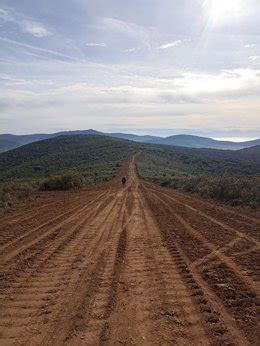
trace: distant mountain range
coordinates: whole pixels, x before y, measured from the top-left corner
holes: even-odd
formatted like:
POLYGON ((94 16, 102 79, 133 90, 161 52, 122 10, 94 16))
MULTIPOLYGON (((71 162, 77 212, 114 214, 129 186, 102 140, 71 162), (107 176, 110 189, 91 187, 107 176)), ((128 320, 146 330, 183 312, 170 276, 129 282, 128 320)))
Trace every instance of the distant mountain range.
POLYGON ((90 130, 68 131, 64 131, 51 134, 38 134, 22 135, 4 134, 0 135, 0 152, 8 151, 29 143, 52 138, 64 135, 99 135, 125 139, 137 142, 158 144, 176 146, 195 148, 210 148, 214 149, 237 150, 247 148, 258 145, 260 145, 260 139, 243 142, 221 141, 210 138, 183 134, 166 137, 162 137, 146 135, 142 136, 132 134, 118 133, 105 133, 89 129, 90 130))

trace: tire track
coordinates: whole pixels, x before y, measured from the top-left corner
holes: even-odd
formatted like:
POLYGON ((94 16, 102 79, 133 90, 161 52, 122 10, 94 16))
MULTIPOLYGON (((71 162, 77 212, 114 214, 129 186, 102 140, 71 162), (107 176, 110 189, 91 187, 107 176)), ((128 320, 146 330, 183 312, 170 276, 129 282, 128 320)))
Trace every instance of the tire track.
POLYGON ((22 254, 17 255, 18 259, 17 262, 12 262, 12 264, 9 268, 7 267, 3 273, 7 272, 8 276, 3 278, 6 279, 8 285, 8 281, 12 281, 13 276, 18 276, 23 272, 23 268, 27 268, 26 275, 30 274, 32 270, 36 267, 38 262, 44 263, 47 259, 58 251, 60 247, 59 243, 63 244, 66 239, 72 239, 83 226, 88 222, 91 217, 95 216, 99 209, 102 204, 107 202, 106 200, 100 202, 97 198, 96 203, 97 203, 96 210, 94 209, 89 210, 83 218, 78 220, 74 220, 68 224, 68 228, 61 231, 59 229, 55 232, 51 233, 48 238, 48 242, 46 242, 46 238, 36 243, 33 247, 26 249, 25 253, 26 257, 21 256, 22 254))
POLYGON ((201 211, 187 204, 177 200, 177 199, 172 197, 165 193, 156 189, 150 189, 152 190, 157 193, 158 193, 169 200, 177 204, 186 208, 190 211, 194 213, 193 215, 199 216, 207 219, 213 223, 220 226, 221 227, 225 230, 232 233, 236 233, 237 235, 246 239, 249 241, 253 242, 255 244, 259 245, 259 242, 250 236, 246 235, 246 231, 242 232, 224 223, 209 215, 208 215, 201 211))
MULTIPOLYGON (((74 195, 73 201, 70 201, 70 195, 67 195, 67 200, 60 200, 56 198, 48 203, 44 205, 39 205, 28 212, 25 212, 24 216, 21 212, 19 217, 17 219, 17 214, 15 213, 10 216, 6 217, 3 221, 1 225, 0 234, 0 246, 6 247, 8 243, 10 243, 14 240, 26 233, 27 228, 34 228, 35 224, 39 227, 40 220, 44 220, 43 224, 46 223, 46 219, 52 219, 57 217, 57 210, 59 215, 65 213, 60 213, 60 209, 67 209, 72 210, 73 205, 77 206, 86 200, 86 192, 78 194, 80 195, 76 198, 74 195), (45 208, 48 206, 47 211, 45 208)), ((88 198, 90 198, 98 192, 95 192, 90 195, 88 194, 88 198)))
POLYGON ((101 193, 92 201, 80 208, 77 206, 70 210, 56 217, 33 229, 29 231, 25 234, 5 246, 1 249, 2 253, 0 259, 2 264, 8 263, 15 256, 20 256, 21 252, 29 248, 36 243, 51 235, 54 232, 60 229, 68 223, 71 222, 82 213, 83 213, 98 200, 104 197, 105 193, 101 193), (18 243, 19 247, 17 248, 18 243))
POLYGON ((121 232, 122 219, 121 212, 124 207, 123 196, 121 192, 114 202, 114 208, 106 214, 106 223, 103 223, 103 230, 96 244, 96 253, 92 251, 92 263, 100 262, 95 272, 90 275, 87 266, 80 280, 76 283, 77 287, 77 298, 72 301, 68 301, 68 308, 59 317, 59 322, 64 320, 63 327, 63 331, 58 338, 55 334, 56 326, 54 325, 46 344, 51 345, 57 345, 70 342, 75 337, 75 333, 79 331, 83 325, 95 330, 97 341, 101 338, 102 331, 103 327, 101 315, 98 319, 96 313, 105 315, 109 305, 110 290, 114 288, 112 284, 113 278, 114 264, 116 259, 117 247, 121 232), (90 286, 84 284, 87 277, 90 286), (95 261, 96 256, 99 256, 99 260, 95 261))
MULTIPOLYGON (((209 310, 218 312, 218 316, 213 317, 212 320, 216 323, 221 315, 223 323, 219 333, 225 334, 225 326, 228 330, 237 341, 237 344, 248 344, 244 336, 255 343, 255 332, 252 328, 256 321, 255 312, 256 296, 253 292, 257 291, 256 285, 248 287, 248 280, 240 281, 243 271, 239 272, 239 276, 235 275, 233 270, 230 269, 221 259, 217 265, 218 256, 212 259, 213 269, 210 269, 208 265, 197 268, 192 268, 192 263, 194 259, 188 258, 190 249, 187 245, 187 236, 184 232, 183 239, 175 236, 175 230, 171 230, 166 224, 173 221, 174 212, 171 208, 168 213, 167 202, 163 204, 159 196, 150 191, 146 195, 152 205, 152 209, 155 216, 158 215, 159 217, 161 228, 166 234, 167 243, 171 241, 177 247, 179 252, 182 252, 182 257, 188 259, 188 271, 190 271, 201 290, 198 292, 198 296, 206 294, 210 303, 213 306, 209 310), (154 209, 159 207, 158 198, 162 209, 162 205, 167 208, 161 216, 158 211, 156 215, 154 209), (170 216, 165 225, 162 221, 162 217, 166 213, 170 216), (240 333, 239 329, 243 331, 245 336, 240 333), (239 309, 234 308, 238 304, 239 309), (247 287, 243 282, 246 281, 247 287), (234 301, 230 301, 231 297, 234 301)), ((188 230, 191 230, 191 236, 195 235, 189 225, 188 230)), ((204 244, 202 238, 200 243, 204 244)), ((199 247, 197 253, 199 258, 199 247)), ((182 226, 187 226, 186 223, 182 226)), ((230 264, 229 257, 228 264, 230 264)))
POLYGON ((139 152, 122 169, 122 175, 127 176, 127 185, 123 189, 118 178, 82 192, 44 195, 42 208, 37 210, 40 201, 31 203, 32 212, 25 208, 24 213, 16 213, 16 220, 6 219, 0 221, 2 236, 6 241, 3 248, 1 273, 4 279, 0 296, 0 343, 4 345, 132 345, 257 345, 256 324, 256 262, 258 246, 257 237, 249 234, 257 223, 252 217, 239 216, 237 220, 224 207, 225 217, 221 221, 219 205, 215 216, 213 212, 215 205, 199 200, 195 209, 192 205, 197 200, 181 194, 171 194, 152 184, 140 181, 136 175, 135 163, 139 152), (8 231, 12 239, 3 233, 9 221, 8 231), (50 219, 42 223, 45 211, 50 219), (26 225, 35 225, 29 229, 25 229, 26 225), (56 204, 54 211, 49 210, 56 204), (52 214, 57 210, 59 215, 52 214), (69 196, 73 196, 68 203, 69 196))
POLYGON ((170 191, 164 188, 160 188, 155 185, 151 183, 144 182, 142 184, 145 189, 148 186, 153 191, 162 195, 181 206, 184 207, 189 211, 193 212, 193 215, 197 215, 203 217, 220 226, 224 229, 230 232, 234 231, 239 235, 243 235, 249 239, 255 242, 259 241, 259 235, 257 231, 260 225, 260 221, 254 218, 250 218, 250 223, 248 218, 246 222, 245 221, 246 215, 242 214, 240 210, 235 214, 235 212, 228 209, 215 204, 211 203, 205 201, 197 200, 188 195, 184 195, 177 191, 172 189, 170 191))
POLYGON ((187 222, 185 221, 183 217, 175 212, 175 210, 164 201, 162 199, 155 195, 158 201, 167 207, 172 215, 188 230, 188 232, 201 241, 210 251, 210 255, 215 256, 213 257, 217 258, 233 271, 246 286, 247 286, 254 292, 257 290, 255 286, 255 282, 252 279, 252 278, 245 274, 242 274, 243 271, 236 264, 231 258, 227 256, 218 249, 215 245, 210 242, 199 233, 201 232, 198 231, 187 222))
MULTIPOLYGON (((52 313, 52 305, 57 305, 57 295, 64 291, 65 287, 69 285, 70 280, 73 280, 74 275, 70 275, 74 265, 76 269, 79 264, 81 268, 84 264, 81 256, 85 253, 84 249, 88 248, 91 237, 96 244, 100 231, 96 235, 96 230, 102 222, 104 225, 109 214, 114 207, 115 201, 111 201, 103 211, 105 215, 97 219, 97 214, 103 210, 93 210, 94 218, 93 223, 96 219, 97 224, 92 228, 92 232, 85 233, 84 231, 86 226, 81 219, 81 224, 68 236, 59 244, 57 244, 54 251, 52 250, 48 256, 42 261, 40 263, 30 275, 27 274, 25 278, 22 277, 20 281, 16 282, 17 291, 22 291, 21 295, 31 295, 35 297, 39 292, 44 296, 43 302, 41 301, 34 314, 41 316, 45 316, 45 322, 41 323, 44 325, 48 322, 46 316, 52 313), (42 308, 41 313, 37 309, 42 308), (30 291, 33 289, 33 293, 30 291), (48 304, 46 305, 46 300, 48 304)), ((22 310, 26 304, 26 311, 28 308, 28 302, 23 302, 20 305, 20 300, 18 300, 18 307, 17 304, 15 290, 11 293, 13 298, 11 302, 12 309, 17 309, 21 305, 22 310)), ((29 310, 29 314, 30 316, 33 312, 29 310)), ((16 329, 17 325, 11 324, 16 329)), ((35 302, 31 305, 34 306, 35 302)), ((62 304, 64 303, 62 298, 62 304)), ((31 323, 33 326, 35 323, 31 323)))

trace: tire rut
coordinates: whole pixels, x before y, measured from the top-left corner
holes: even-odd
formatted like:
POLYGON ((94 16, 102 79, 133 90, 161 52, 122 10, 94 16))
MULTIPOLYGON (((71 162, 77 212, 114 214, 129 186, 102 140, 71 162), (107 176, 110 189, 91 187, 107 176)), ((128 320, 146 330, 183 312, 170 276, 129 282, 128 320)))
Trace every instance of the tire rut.
POLYGON ((0 221, 0 235, 3 243, 1 262, 2 288, 0 296, 0 343, 4 345, 133 345, 256 345, 257 269, 256 257, 259 246, 256 229, 257 220, 245 213, 236 219, 232 211, 180 193, 173 193, 150 183, 140 181, 136 174, 137 153, 122 169, 122 174, 128 178, 126 187, 119 186, 119 178, 84 191, 57 194, 53 193, 41 195, 42 199, 24 206, 24 211, 19 210, 0 221), (46 221, 43 214, 46 210, 46 221))
POLYGON ((256 322, 256 313, 255 304, 257 304, 256 297, 257 286, 252 281, 248 283, 248 276, 242 274, 236 265, 234 270, 233 261, 225 255, 223 263, 223 256, 213 257, 212 262, 212 267, 203 265, 198 267, 191 266, 197 258, 199 259, 205 256, 199 249, 203 246, 209 247, 209 243, 199 236, 201 244, 190 257, 191 244, 187 239, 197 236, 198 232, 194 233, 194 229, 189 225, 182 219, 178 218, 171 205, 167 207, 167 202, 162 200, 154 192, 146 191, 146 195, 151 205, 154 214, 160 216, 158 219, 160 222, 161 228, 166 234, 167 243, 172 242, 182 253, 182 257, 187 259, 187 270, 191 272, 199 289, 198 293, 198 297, 207 295, 213 307, 208 311, 215 311, 219 317, 216 316, 212 318, 213 324, 222 319, 222 326, 219 330, 219 333, 225 335, 227 331, 231 333, 234 340, 237 340, 237 344, 249 344, 246 340, 245 336, 254 343, 256 335, 253 327, 256 322), (168 212, 169 218, 166 223, 162 221, 162 216, 154 207, 158 208, 158 203, 166 208, 164 214, 168 212), (168 226, 169 222, 173 222, 178 227, 178 224, 184 228, 174 228, 168 226), (240 331, 244 331, 244 336, 240 331), (218 304, 214 304, 217 300, 218 304))

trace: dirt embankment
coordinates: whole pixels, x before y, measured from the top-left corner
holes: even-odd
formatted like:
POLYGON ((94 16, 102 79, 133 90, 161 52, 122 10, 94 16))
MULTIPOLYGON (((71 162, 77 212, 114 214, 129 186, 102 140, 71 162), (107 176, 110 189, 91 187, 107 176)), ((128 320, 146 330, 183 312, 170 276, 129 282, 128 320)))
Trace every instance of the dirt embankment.
POLYGON ((257 300, 259 273, 259 219, 246 211, 223 207, 139 180, 135 170, 135 156, 124 169, 124 174, 128 175, 126 187, 120 186, 120 178, 79 192, 44 193, 35 201, 24 205, 0 221, 1 284, 0 345, 57 345, 70 344, 95 345, 99 344, 124 345, 257 345, 257 300))

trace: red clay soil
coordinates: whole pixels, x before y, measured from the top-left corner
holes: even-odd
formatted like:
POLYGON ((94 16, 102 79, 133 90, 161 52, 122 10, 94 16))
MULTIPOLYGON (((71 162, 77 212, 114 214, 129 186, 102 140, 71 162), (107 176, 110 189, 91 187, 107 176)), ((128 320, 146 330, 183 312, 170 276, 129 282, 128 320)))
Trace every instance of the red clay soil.
POLYGON ((139 180, 135 168, 135 156, 124 169, 128 177, 126 187, 120 186, 120 179, 83 190, 69 192, 39 193, 36 200, 23 205, 0 220, 1 269, 0 344, 5 345, 149 345, 257 345, 257 300, 259 276, 259 215, 245 210, 225 207, 182 193, 139 180))

